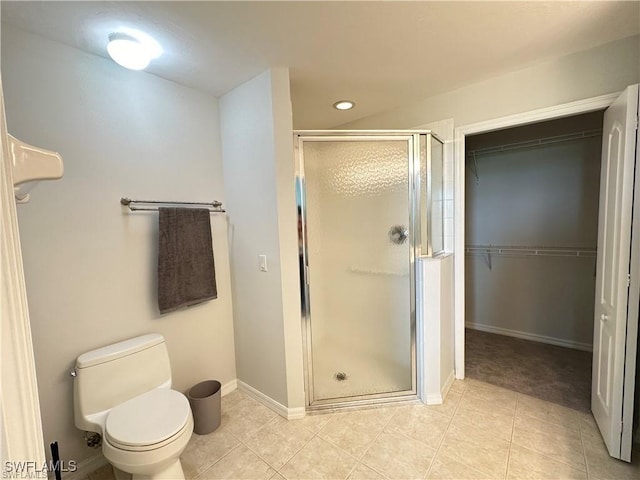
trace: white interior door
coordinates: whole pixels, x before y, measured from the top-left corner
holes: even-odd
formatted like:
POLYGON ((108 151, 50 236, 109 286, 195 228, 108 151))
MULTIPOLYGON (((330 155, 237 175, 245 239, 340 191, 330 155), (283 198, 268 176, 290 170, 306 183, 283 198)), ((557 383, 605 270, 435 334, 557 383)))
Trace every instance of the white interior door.
MULTIPOLYGON (((638 100, 638 84, 626 89, 605 113, 603 131, 603 148, 600 193, 594 336, 591 404, 593 413, 611 457, 631 461, 633 401, 635 377, 639 297, 638 293, 637 268, 631 268, 632 243, 635 251, 640 240, 636 234, 632 239, 634 189, 638 191, 638 182, 634 182, 637 144, 638 100)), ((634 231, 640 230, 636 223, 634 231)))

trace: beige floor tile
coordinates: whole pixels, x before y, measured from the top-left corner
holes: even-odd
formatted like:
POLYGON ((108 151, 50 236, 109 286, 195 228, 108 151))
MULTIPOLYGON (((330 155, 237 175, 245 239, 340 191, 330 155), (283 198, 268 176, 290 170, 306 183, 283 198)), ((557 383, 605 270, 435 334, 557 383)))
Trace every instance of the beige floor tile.
POLYGON ((280 469, 279 473, 289 480, 302 479, 346 479, 350 472, 357 462, 355 458, 326 441, 318 437, 315 437, 304 447, 286 464, 280 469))
POLYGON ((449 392, 456 392, 461 393, 466 389, 467 383, 465 380, 455 380, 451 386, 449 392))
POLYGON ((428 474, 427 479, 442 480, 458 480, 462 479, 469 480, 493 480, 494 477, 486 473, 477 470, 467 465, 452 459, 443 459, 441 460, 439 455, 437 455, 432 465, 428 474))
POLYGON ((515 411, 517 394, 516 392, 473 379, 468 379, 469 383, 464 391, 464 397, 471 397, 491 402, 497 407, 499 407, 515 411))
POLYGON ((638 480, 640 477, 640 448, 636 448, 632 453, 632 464, 610 457, 604 443, 600 437, 583 436, 583 441, 589 476, 590 480, 638 480))
POLYGON ((292 422, 297 423, 314 432, 318 432, 320 430, 330 421, 334 414, 330 413, 323 413, 321 414, 316 414, 310 415, 308 414, 304 417, 300 419, 291 420, 292 422))
POLYGON ((592 414, 588 413, 578 412, 578 414, 580 425, 580 431, 583 436, 588 436, 598 438, 601 436, 598 427, 592 414))
POLYGON ((181 457, 181 462, 185 476, 188 480, 197 476, 197 475, 211 466, 234 448, 239 445, 239 440, 224 428, 221 427, 211 433, 206 435, 201 435, 193 434, 188 445, 181 457))
POLYGON ((438 452, 438 457, 443 463, 452 460, 462 463, 495 478, 504 478, 506 472, 510 442, 497 436, 489 429, 459 420, 452 422, 446 433, 442 444, 438 452))
POLYGON ((240 445, 227 455, 197 477, 198 480, 236 479, 250 480, 269 479, 276 473, 272 468, 250 451, 247 447, 240 445))
POLYGON ((314 436, 314 433, 304 427, 299 423, 287 420, 279 416, 242 442, 261 458, 274 468, 278 469, 290 459, 314 436))
POLYGON ((106 464, 92 472, 88 476, 89 480, 116 480, 113 472, 113 468, 111 464, 106 464))
POLYGON ((579 430, 580 426, 579 416, 577 411, 552 403, 535 398, 526 395, 518 394, 517 413, 564 426, 575 430, 579 430))
POLYGON ((276 472, 271 478, 270 480, 287 480, 283 476, 276 472))
POLYGON ((565 426, 547 422, 531 417, 516 415, 514 426, 513 443, 550 457, 557 461, 562 462, 576 469, 586 471, 581 439, 579 432, 565 426))
POLYGON ((507 441, 511 441, 514 417, 514 411, 508 408, 499 407, 492 402, 481 397, 465 394, 459 404, 453 419, 454 422, 463 421, 481 428, 491 429, 494 434, 507 441))
POLYGON ((388 423, 396 409, 388 408, 382 409, 374 409, 357 411, 335 414, 331 420, 326 424, 318 434, 322 438, 326 440, 350 454, 358 458, 362 455, 373 442, 384 427, 388 423))
POLYGON ((236 389, 226 395, 221 397, 221 407, 222 411, 228 411, 234 408, 240 404, 241 400, 246 399, 244 398, 249 398, 247 394, 238 389, 236 389))
POLYGON ((351 473, 348 478, 350 480, 384 480, 386 477, 377 472, 363 464, 359 463, 351 473))
POLYGON ((550 480, 554 479, 587 480, 587 475, 585 471, 576 469, 571 467, 565 463, 559 462, 552 458, 514 444, 511 448, 507 478, 510 480, 523 479, 529 479, 536 480, 541 479, 550 480))
POLYGON ((450 422, 450 418, 423 405, 414 405, 416 406, 399 407, 385 428, 385 431, 399 433, 437 449, 450 422))
POLYGON ((252 398, 240 392, 237 398, 240 400, 234 404, 222 409, 222 414, 221 425, 241 440, 245 439, 276 417, 277 414, 252 398))
POLYGON ((436 412, 449 417, 452 417, 458 405, 463 393, 462 391, 449 391, 445 398, 443 403, 439 405, 427 405, 426 407, 434 412, 436 412))
POLYGON ((382 432, 366 453, 362 459, 362 463, 382 473, 390 479, 412 479, 416 478, 423 479, 427 472, 436 450, 429 447, 422 443, 401 435, 389 432, 382 432))

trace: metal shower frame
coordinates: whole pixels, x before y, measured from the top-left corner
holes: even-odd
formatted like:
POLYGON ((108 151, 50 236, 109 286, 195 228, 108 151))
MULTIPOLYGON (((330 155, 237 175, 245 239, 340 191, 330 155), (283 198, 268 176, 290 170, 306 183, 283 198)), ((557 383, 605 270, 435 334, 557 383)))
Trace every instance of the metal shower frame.
POLYGON ((416 257, 432 255, 431 228, 431 202, 432 198, 431 177, 431 149, 433 140, 443 143, 431 130, 299 130, 294 132, 295 176, 300 195, 297 201, 301 216, 302 225, 301 242, 302 248, 304 288, 302 288, 302 323, 306 404, 307 411, 346 409, 396 402, 414 402, 418 400, 421 391, 423 374, 423 362, 418 360, 417 355, 424 356, 422 342, 417 342, 417 333, 422 331, 422 326, 417 324, 418 318, 416 311, 416 257), (407 141, 408 163, 409 246, 410 308, 411 362, 411 390, 379 393, 318 400, 314 398, 312 340, 309 280, 309 265, 307 243, 307 229, 306 194, 303 145, 305 141, 403 141, 407 141), (424 147, 426 167, 426 196, 424 203, 427 238, 426 251, 422 251, 420 203, 421 197, 420 159, 424 147))

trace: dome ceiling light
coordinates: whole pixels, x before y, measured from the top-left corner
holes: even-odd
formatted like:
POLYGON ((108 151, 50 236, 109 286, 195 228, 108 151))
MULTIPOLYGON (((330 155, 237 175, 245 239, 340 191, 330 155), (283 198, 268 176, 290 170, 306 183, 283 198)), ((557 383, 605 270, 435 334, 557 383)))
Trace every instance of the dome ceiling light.
POLYGON ((143 70, 148 66, 152 59, 156 58, 163 52, 158 44, 149 37, 143 34, 131 31, 125 32, 114 32, 109 35, 109 41, 107 45, 107 51, 110 57, 118 64, 128 69, 135 70, 143 70))

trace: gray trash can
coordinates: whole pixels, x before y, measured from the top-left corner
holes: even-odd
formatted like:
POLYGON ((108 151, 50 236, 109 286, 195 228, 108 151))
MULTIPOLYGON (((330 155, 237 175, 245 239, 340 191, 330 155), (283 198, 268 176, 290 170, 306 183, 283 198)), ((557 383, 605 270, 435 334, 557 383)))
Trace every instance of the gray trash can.
POLYGON ((189 390, 187 396, 192 410, 194 421, 194 433, 201 435, 207 434, 212 432, 219 427, 221 420, 221 382, 213 380, 209 380, 198 383, 189 390))

